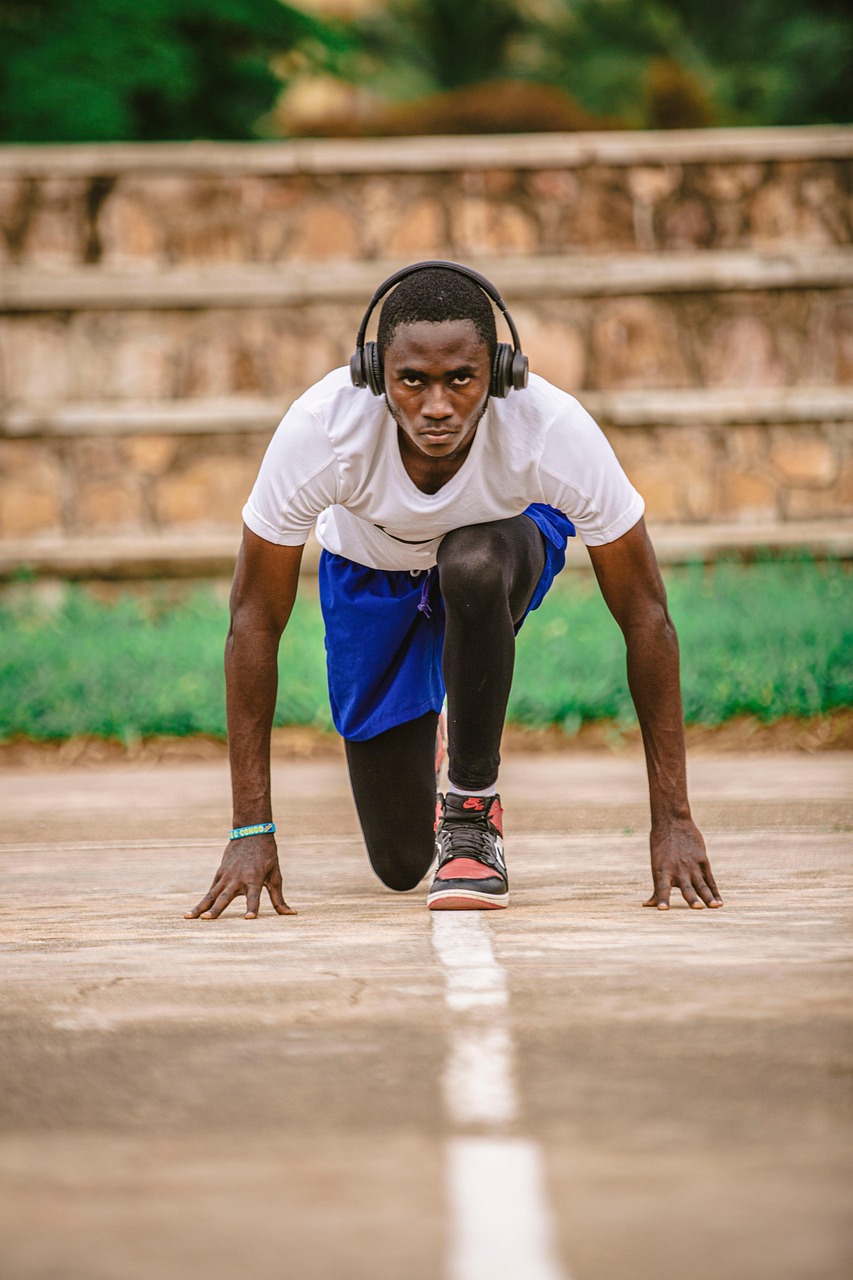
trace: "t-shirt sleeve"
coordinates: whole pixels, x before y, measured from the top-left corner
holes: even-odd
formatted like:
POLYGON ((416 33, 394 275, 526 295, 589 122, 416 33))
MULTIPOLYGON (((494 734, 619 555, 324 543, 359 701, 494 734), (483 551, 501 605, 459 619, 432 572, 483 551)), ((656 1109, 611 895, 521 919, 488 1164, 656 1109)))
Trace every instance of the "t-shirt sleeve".
POLYGON ((644 500, 628 479, 604 433, 587 411, 575 401, 570 412, 560 417, 550 428, 540 462, 540 478, 546 502, 562 511, 571 519, 584 543, 589 546, 599 546, 615 541, 635 525, 644 512, 644 500))
POLYGON ((272 543, 296 546, 306 543, 318 514, 338 501, 339 471, 337 459, 323 425, 315 415, 297 402, 285 415, 271 440, 261 465, 257 479, 242 512, 244 522, 254 533, 272 543))

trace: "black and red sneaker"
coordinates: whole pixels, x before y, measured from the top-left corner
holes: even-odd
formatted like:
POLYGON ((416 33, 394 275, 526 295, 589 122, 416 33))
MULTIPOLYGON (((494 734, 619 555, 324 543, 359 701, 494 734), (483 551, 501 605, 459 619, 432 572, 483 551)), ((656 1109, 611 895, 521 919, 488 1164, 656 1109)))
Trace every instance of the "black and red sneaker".
POLYGON ((439 797, 437 813, 436 840, 438 867, 428 896, 427 905, 432 910, 500 909, 508 905, 508 881, 503 851, 503 817, 500 799, 497 795, 483 797, 462 795, 451 792, 445 797, 439 797))

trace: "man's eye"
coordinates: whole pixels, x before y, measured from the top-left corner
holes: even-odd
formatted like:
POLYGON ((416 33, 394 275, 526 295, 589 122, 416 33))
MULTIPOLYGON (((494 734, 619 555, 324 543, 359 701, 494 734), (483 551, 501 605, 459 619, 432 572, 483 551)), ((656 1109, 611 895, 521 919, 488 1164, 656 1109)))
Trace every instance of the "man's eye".
POLYGON ((419 387, 422 386, 421 379, 414 377, 403 377, 401 380, 403 384, 408 387, 419 387))
POLYGON ((452 380, 453 385, 460 386, 467 385, 471 380, 471 375, 456 375, 452 380))

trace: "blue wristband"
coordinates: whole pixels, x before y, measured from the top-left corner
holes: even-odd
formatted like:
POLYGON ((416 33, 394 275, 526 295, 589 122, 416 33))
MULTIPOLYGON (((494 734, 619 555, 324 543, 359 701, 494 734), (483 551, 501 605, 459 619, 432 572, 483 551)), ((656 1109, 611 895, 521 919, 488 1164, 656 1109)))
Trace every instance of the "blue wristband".
POLYGON ((276 828, 273 822, 261 823, 235 828, 229 831, 229 840, 234 840, 256 835, 275 833, 276 828))

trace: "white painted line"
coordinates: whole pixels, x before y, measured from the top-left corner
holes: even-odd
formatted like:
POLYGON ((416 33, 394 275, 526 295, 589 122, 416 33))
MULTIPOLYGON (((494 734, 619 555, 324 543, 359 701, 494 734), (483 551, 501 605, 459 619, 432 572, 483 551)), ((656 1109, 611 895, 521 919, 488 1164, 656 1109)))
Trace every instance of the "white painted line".
POLYGON ((443 1087, 446 1109, 453 1122, 461 1126, 503 1126, 517 1119, 518 1104, 512 1069, 512 1045, 509 1031, 503 1024, 492 1026, 464 1026, 454 1029, 443 1079, 443 1087))
POLYGON ((432 917, 433 946, 445 972, 445 1003, 453 1012, 470 1015, 456 1022, 451 1031, 450 1048, 443 1081, 446 1110, 452 1121, 462 1125, 504 1125, 516 1119, 518 1107, 512 1067, 512 1041, 502 1016, 508 1005, 506 973, 496 960, 490 938, 478 912, 435 912, 432 917))
MULTIPOLYGON (((539 1146, 524 1138, 493 1135, 451 1138, 447 1151, 448 1202, 452 1220, 448 1269, 450 1280, 568 1280, 555 1251, 539 1146)), ((446 1113, 458 1127, 481 1126, 498 1131, 517 1119, 519 1106, 513 1068, 513 1045, 507 1018, 509 1003, 507 974, 495 957, 488 929, 480 912, 438 912, 432 915, 432 942, 445 974, 445 1003, 455 1016, 443 1081, 446 1113)))
POLYGON ((445 1000, 449 1008, 457 1013, 482 1007, 506 1007, 508 1003, 508 989, 505 971, 495 958, 491 941, 478 912, 435 912, 432 916, 432 935, 433 945, 444 970, 446 983, 445 1000))
POLYGON ((549 1219, 540 1152, 536 1144, 521 1138, 497 1137, 461 1137, 450 1140, 448 1154, 448 1193, 453 1212, 450 1263, 450 1280, 569 1280, 557 1256, 549 1219))

